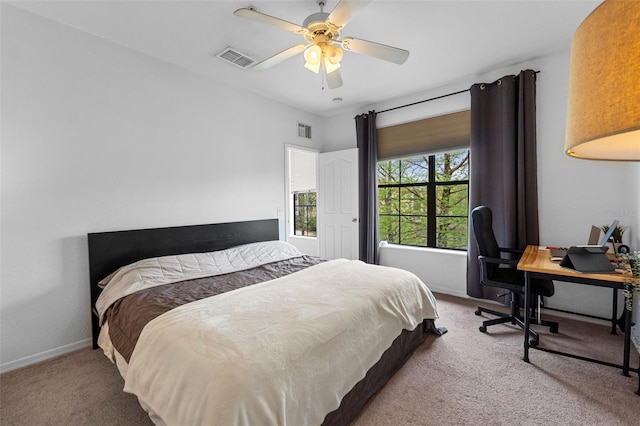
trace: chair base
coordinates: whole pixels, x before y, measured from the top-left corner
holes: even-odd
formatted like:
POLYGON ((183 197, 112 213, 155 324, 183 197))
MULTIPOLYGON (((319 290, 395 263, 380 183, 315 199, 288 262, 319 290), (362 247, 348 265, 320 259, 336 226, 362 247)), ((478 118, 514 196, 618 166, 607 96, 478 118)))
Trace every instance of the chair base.
POLYGON ((551 333, 556 334, 558 333, 559 327, 558 323, 554 321, 544 320, 543 319, 539 320, 536 318, 531 318, 530 320, 530 324, 533 324, 545 326, 549 327, 551 333))
MULTIPOLYGON (((524 321, 519 316, 497 311, 483 307, 478 307, 475 313, 478 317, 483 313, 485 313, 496 316, 497 318, 483 321, 482 326, 478 327, 481 332, 486 332, 488 327, 492 325, 508 323, 519 326, 523 331, 525 327, 524 321)), ((541 325, 549 326, 552 333, 558 333, 558 324, 550 321, 540 320, 541 325)), ((529 328, 529 332, 532 337, 530 341, 530 346, 537 346, 539 342, 539 336, 537 332, 529 328)), ((538 323, 537 319, 531 319, 531 324, 536 324, 538 323)))

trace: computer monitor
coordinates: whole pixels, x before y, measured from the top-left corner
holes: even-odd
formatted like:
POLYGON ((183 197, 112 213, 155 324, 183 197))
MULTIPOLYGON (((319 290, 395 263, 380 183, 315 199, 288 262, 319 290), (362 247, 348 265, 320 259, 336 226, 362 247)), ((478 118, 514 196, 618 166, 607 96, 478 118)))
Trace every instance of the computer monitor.
POLYGON ((608 242, 612 235, 619 222, 618 220, 614 220, 610 226, 602 239, 598 245, 603 246, 608 242))

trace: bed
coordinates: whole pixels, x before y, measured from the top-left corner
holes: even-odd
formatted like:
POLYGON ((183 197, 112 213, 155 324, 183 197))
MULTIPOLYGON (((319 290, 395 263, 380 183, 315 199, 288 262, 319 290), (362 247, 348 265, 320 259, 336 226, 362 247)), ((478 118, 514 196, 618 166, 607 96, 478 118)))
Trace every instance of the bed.
POLYGON ((325 260, 305 255, 279 239, 278 219, 97 233, 88 234, 92 316, 93 349, 100 347, 115 364, 125 380, 125 392, 134 393, 155 424, 272 424, 293 425, 312 424, 339 425, 348 424, 374 395, 426 339, 443 334, 447 329, 436 327, 437 311, 434 297, 422 281, 405 271, 343 259, 325 260))

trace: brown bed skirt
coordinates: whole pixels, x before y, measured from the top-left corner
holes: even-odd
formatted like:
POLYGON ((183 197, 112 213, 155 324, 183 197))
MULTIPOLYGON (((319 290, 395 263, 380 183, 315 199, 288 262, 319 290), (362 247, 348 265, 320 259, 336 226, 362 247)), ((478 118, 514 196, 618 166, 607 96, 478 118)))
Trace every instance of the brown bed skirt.
POLYGON ((348 425, 360 412, 370 398, 387 383, 390 378, 403 366, 417 348, 431 335, 438 336, 445 333, 446 329, 436 328, 434 320, 426 319, 412 331, 405 330, 397 337, 389 348, 383 354, 380 360, 369 370, 364 378, 353 387, 351 391, 344 396, 339 407, 324 418, 323 425, 328 426, 348 425))

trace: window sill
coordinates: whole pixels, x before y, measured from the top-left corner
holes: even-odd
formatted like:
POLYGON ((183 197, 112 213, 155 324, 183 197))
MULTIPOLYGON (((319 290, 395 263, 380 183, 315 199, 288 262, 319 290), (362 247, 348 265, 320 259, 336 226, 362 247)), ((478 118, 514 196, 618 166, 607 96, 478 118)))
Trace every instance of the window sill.
POLYGON ((408 246, 388 243, 379 247, 381 251, 387 250, 396 251, 408 251, 428 253, 446 254, 448 255, 466 257, 468 252, 465 250, 458 250, 437 248, 425 247, 408 246))
POLYGON ((292 238, 306 240, 317 240, 317 237, 304 236, 294 235, 290 235, 289 238, 292 238))

